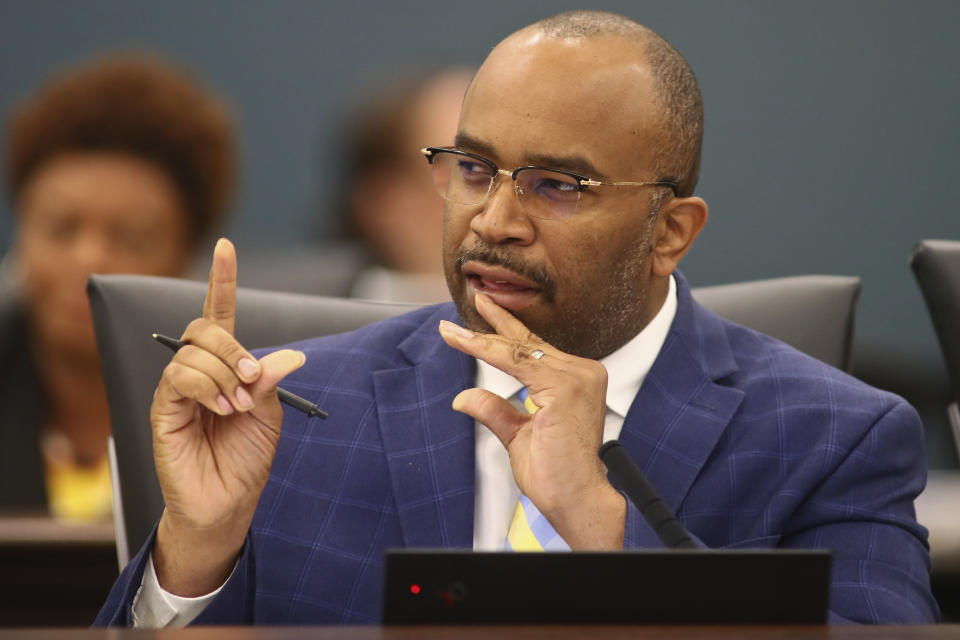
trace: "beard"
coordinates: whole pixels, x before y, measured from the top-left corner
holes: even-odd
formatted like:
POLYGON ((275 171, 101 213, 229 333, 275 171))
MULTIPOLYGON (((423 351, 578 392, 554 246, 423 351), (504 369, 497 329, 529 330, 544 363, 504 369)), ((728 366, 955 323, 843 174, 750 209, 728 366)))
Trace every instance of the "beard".
MULTIPOLYGON (((648 289, 640 285, 649 269, 652 247, 651 238, 657 215, 649 216, 647 226, 638 237, 615 255, 605 256, 604 264, 610 267, 597 269, 597 263, 581 265, 584 272, 596 270, 599 276, 580 283, 577 291, 565 292, 565 300, 548 319, 519 311, 508 311, 540 338, 563 352, 580 357, 599 359, 621 347, 644 328, 656 311, 650 309, 648 289)), ((446 269, 447 283, 460 317, 469 329, 482 333, 494 333, 494 329, 476 310, 472 300, 466 293, 466 282, 461 267, 468 261, 507 268, 536 284, 545 303, 555 303, 557 298, 557 279, 543 267, 524 261, 513 247, 490 244, 478 237, 472 247, 459 247, 452 265, 446 269)))

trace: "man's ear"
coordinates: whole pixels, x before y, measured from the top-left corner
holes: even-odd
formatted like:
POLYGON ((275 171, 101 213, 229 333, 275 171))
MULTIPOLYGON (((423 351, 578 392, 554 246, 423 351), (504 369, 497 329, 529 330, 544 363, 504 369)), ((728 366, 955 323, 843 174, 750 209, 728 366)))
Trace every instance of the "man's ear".
POLYGON ((700 197, 671 198, 661 209, 657 223, 656 241, 652 254, 652 268, 655 276, 666 277, 673 273, 680 261, 690 248, 707 221, 708 209, 706 202, 700 197))

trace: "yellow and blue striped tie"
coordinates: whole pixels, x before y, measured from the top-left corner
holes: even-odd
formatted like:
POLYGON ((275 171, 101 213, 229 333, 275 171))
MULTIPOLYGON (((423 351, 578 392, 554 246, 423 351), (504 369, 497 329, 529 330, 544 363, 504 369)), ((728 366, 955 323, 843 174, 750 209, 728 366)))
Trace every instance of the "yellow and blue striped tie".
MULTIPOLYGON (((557 533, 547 519, 539 511, 526 495, 521 494, 514 515, 505 543, 505 550, 520 551, 566 551, 570 550, 569 546, 557 533)), ((527 389, 523 388, 517 394, 525 409, 531 414, 535 413, 539 409, 530 398, 527 389)))

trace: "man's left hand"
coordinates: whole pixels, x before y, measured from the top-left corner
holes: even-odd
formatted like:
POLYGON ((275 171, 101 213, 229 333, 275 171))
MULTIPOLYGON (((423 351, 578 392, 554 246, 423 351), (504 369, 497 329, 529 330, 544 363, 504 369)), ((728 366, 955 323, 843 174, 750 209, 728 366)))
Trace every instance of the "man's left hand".
POLYGON ((549 345, 486 295, 479 293, 475 299, 476 310, 494 328, 495 334, 478 333, 446 321, 440 323, 440 334, 450 346, 484 361, 514 377, 527 387, 531 399, 539 409, 535 414, 517 410, 505 399, 480 388, 468 389, 455 396, 453 408, 470 416, 490 429, 507 449, 516 484, 530 499, 572 549, 622 549, 626 512, 625 498, 608 483, 604 467, 597 454, 602 439, 606 407, 607 371, 600 362, 566 354, 549 345))

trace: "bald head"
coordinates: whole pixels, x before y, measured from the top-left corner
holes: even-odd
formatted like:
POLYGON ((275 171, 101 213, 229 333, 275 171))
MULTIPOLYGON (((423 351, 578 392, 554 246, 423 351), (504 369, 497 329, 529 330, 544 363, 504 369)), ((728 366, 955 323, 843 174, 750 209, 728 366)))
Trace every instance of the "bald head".
MULTIPOLYGON (((444 230, 444 265, 450 291, 465 322, 479 330, 491 330, 473 306, 474 294, 481 290, 498 294, 499 273, 509 285, 511 273, 530 296, 501 296, 500 302, 538 336, 565 352, 596 359, 610 353, 641 331, 666 298, 670 276, 707 219, 706 203, 696 197, 672 197, 663 180, 674 179, 685 196, 694 188, 699 141, 699 117, 692 136, 676 135, 671 93, 664 93, 663 64, 654 65, 657 37, 646 28, 616 16, 577 13, 541 22, 510 35, 490 53, 471 83, 464 100, 455 143, 456 150, 481 157, 498 169, 485 196, 475 204, 447 200, 444 230), (590 178, 595 182, 577 193, 576 213, 568 218, 547 220, 530 213, 530 206, 553 206, 553 179, 524 185, 517 182, 517 168, 547 168, 590 178), (696 139, 694 151, 679 152, 675 140, 696 139)), ((456 179, 477 180, 470 162, 464 162, 456 179)))
MULTIPOLYGON (((570 11, 546 18, 514 34, 509 38, 527 37, 534 32, 552 39, 593 39, 615 37, 633 45, 635 52, 649 70, 659 122, 648 131, 653 148, 653 163, 658 179, 670 180, 678 184, 678 196, 691 196, 698 181, 703 132, 703 110, 702 99, 694 73, 685 60, 667 41, 650 29, 622 15, 598 11, 570 11)), ((589 68, 582 73, 592 73, 589 68)))

